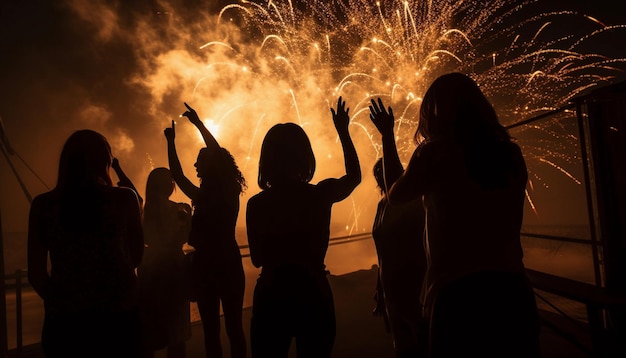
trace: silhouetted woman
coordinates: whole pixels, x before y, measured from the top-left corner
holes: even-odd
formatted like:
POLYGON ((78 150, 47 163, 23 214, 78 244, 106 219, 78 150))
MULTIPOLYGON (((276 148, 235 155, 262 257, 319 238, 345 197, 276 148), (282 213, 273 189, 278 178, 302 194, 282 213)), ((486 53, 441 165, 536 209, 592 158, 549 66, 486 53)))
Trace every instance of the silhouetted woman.
POLYGON ((220 335, 220 300, 223 310, 226 329, 230 344, 232 358, 245 358, 247 349, 242 323, 242 315, 245 280, 241 256, 235 237, 235 228, 240 205, 239 200, 240 195, 245 188, 245 181, 232 156, 225 148, 220 147, 217 141, 203 124, 194 110, 185 103, 188 110, 182 115, 198 128, 207 146, 200 150, 195 165, 197 174, 201 181, 200 187, 196 187, 184 174, 176 152, 174 123, 164 131, 168 142, 168 152, 170 169, 173 177, 180 188, 191 200, 194 209, 190 234, 188 243, 195 248, 193 267, 194 283, 197 296, 197 302, 204 330, 205 349, 207 357, 222 357, 220 335))
POLYGON ((165 168, 155 168, 148 176, 146 187, 146 198, 143 219, 143 225, 146 247, 142 264, 138 267, 138 273, 140 292, 140 309, 143 328, 145 356, 154 356, 154 351, 167 347, 167 358, 186 357, 185 340, 191 336, 189 301, 186 297, 186 274, 185 259, 182 248, 183 244, 188 240, 191 222, 191 207, 185 203, 176 203, 169 199, 176 186, 169 170, 165 168))
POLYGON ((429 262, 424 291, 425 308, 431 319, 430 331, 431 339, 430 353, 432 357, 538 357, 538 320, 533 291, 525 275, 520 238, 527 174, 525 163, 520 149, 511 139, 504 127, 499 124, 495 111, 473 80, 459 72, 438 77, 427 91, 423 99, 415 138, 418 145, 404 173, 391 188, 389 199, 393 205, 422 196, 426 212, 427 253, 429 262))
POLYGON ((396 149, 394 126, 395 119, 391 107, 386 110, 380 97, 377 102, 371 99, 370 118, 382 136, 383 157, 376 162, 374 168, 374 176, 382 195, 377 207, 372 233, 378 256, 379 272, 376 296, 377 304, 374 313, 384 314, 393 338, 394 347, 397 358, 410 357, 424 357, 427 350, 426 324, 422 321, 422 309, 420 298, 426 267, 426 258, 424 250, 423 232, 425 223, 425 214, 420 197, 403 205, 394 206, 388 205, 387 195, 390 188, 404 170, 396 149))
POLYGON ((248 200, 247 213, 247 230, 252 263, 263 269, 255 287, 251 328, 251 348, 253 357, 287 357, 291 340, 295 338, 298 357, 329 357, 333 346, 336 326, 333 297, 326 275, 324 260, 329 242, 329 229, 332 205, 346 198, 360 182, 361 174, 357 154, 348 131, 350 119, 345 105, 340 96, 336 111, 331 109, 333 119, 344 152, 346 175, 338 179, 333 178, 324 180, 315 185, 310 183, 315 171, 315 160, 309 139, 301 127, 293 123, 277 124, 269 130, 263 141, 260 157, 258 183, 262 191, 248 200))
POLYGON ((141 355, 135 269, 140 263, 144 247, 139 204, 136 194, 131 189, 114 187, 109 173, 112 160, 111 149, 105 137, 91 130, 80 130, 71 135, 64 145, 60 159, 57 185, 53 190, 36 197, 31 206, 28 239, 28 273, 30 283, 44 302, 45 316, 42 334, 42 347, 47 357, 137 357, 141 355), (50 273, 46 268, 50 257, 50 273))

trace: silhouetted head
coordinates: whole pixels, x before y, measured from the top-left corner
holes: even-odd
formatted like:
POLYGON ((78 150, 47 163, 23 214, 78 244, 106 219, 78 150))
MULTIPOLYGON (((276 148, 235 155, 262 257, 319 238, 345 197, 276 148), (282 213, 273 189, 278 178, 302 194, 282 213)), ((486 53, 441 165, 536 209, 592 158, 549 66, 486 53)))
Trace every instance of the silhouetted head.
POLYGON ((377 185, 381 192, 381 193, 385 191, 384 190, 385 186, 384 179, 383 158, 379 158, 375 163, 373 169, 373 174, 376 181, 377 185))
POLYGON ((458 73, 451 73, 437 78, 426 92, 422 104, 420 112, 420 119, 415 136, 416 143, 443 140, 456 143, 463 152, 468 175, 482 187, 489 189, 504 187, 510 183, 510 179, 518 169, 515 164, 517 147, 511 145, 511 139, 506 130, 499 122, 495 111, 476 83, 468 76, 458 73))
POLYGON ((105 137, 99 133, 91 130, 79 130, 72 134, 66 142, 62 150, 59 165, 58 179, 56 188, 61 190, 91 187, 98 185, 103 185, 112 186, 112 180, 109 173, 112 161, 111 147, 105 137))
POLYGON ((197 176, 202 179, 205 178, 210 178, 210 176, 215 174, 217 170, 216 159, 215 157, 210 155, 208 148, 203 148, 199 151, 196 162, 193 166, 196 168, 197 176))
POLYGON ((234 158, 227 149, 220 147, 216 153, 211 153, 207 147, 200 149, 195 165, 197 173, 197 175, 201 180, 201 185, 223 181, 217 179, 225 179, 229 182, 238 184, 240 194, 246 187, 246 182, 236 163, 234 158))
POLYGON ((258 185, 263 189, 267 189, 273 186, 278 186, 287 184, 304 183, 309 183, 315 173, 316 163, 311 144, 307 135, 301 127, 293 123, 285 123, 273 126, 266 135, 263 141, 260 156, 259 166, 258 185))
POLYGON ((168 198, 174 192, 175 183, 171 175, 170 169, 165 168, 161 167, 155 169, 151 171, 148 177, 146 185, 146 202, 161 198, 168 198))
POLYGON ((476 83, 469 77, 460 73, 451 73, 439 77, 431 85, 424 96, 420 111, 420 118, 414 138, 417 144, 426 141, 431 141, 445 139, 450 139, 460 142, 472 141, 479 138, 490 140, 510 140, 509 135, 499 122, 495 111, 476 83))

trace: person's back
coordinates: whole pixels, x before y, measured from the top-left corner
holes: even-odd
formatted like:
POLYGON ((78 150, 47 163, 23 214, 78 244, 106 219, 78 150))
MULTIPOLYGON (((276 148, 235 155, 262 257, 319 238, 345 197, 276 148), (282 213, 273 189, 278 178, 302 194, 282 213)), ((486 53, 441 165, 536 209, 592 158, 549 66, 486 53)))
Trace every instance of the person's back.
POLYGON ((263 190, 248 200, 246 223, 252 263, 262 271, 255 287, 251 328, 252 357, 287 357, 291 340, 295 338, 298 357, 329 357, 334 343, 336 324, 332 293, 326 275, 324 261, 329 241, 331 210, 333 204, 346 198, 361 180, 358 158, 348 130, 349 117, 340 96, 337 111, 331 109, 338 134, 344 150, 346 173, 343 177, 326 179, 315 185, 309 184, 315 170, 315 160, 309 139, 301 127, 292 123, 278 124, 271 128, 263 142, 260 159, 258 183, 263 190))
MULTIPOLYGON (((81 193, 87 199, 98 203, 98 217, 88 218, 89 225, 84 225, 86 218, 74 217, 75 222, 64 226, 61 212, 63 204, 62 198, 55 192, 44 194, 35 199, 34 206, 40 210, 42 214, 38 227, 39 232, 46 233, 42 236, 43 244, 48 247, 51 263, 50 282, 52 294, 48 296, 46 307, 50 314, 57 312, 63 314, 97 308, 114 310, 132 306, 135 302, 135 278, 133 260, 126 243, 128 222, 132 217, 126 205, 134 193, 127 189, 104 187, 90 193, 81 193)), ((90 209, 82 212, 92 212, 90 209)))
POLYGON ((168 169, 164 168, 156 168, 150 173, 146 186, 146 202, 143 220, 143 225, 146 247, 144 258, 138 269, 140 292, 140 309, 145 357, 154 356, 154 351, 167 347, 168 357, 185 357, 185 342, 191 335, 189 302, 186 297, 189 279, 182 247, 188 238, 191 220, 191 206, 185 203, 178 203, 168 200, 174 189, 174 182, 168 169))
POLYGON ((140 263, 143 251, 143 239, 138 198, 133 190, 125 188, 113 188, 109 173, 112 158, 109 145, 104 137, 94 131, 82 130, 73 134, 65 144, 61 156, 57 186, 51 191, 35 198, 31 206, 29 222, 28 253, 29 280, 34 289, 44 299, 45 315, 41 346, 48 357, 82 356, 105 357, 111 356, 133 357, 138 355, 140 346, 135 269, 140 263), (49 254, 51 272, 47 271, 49 254))
POLYGON ((525 274, 520 239, 527 173, 522 153, 503 126, 499 122, 495 111, 476 83, 467 76, 457 72, 438 77, 424 95, 420 111, 420 119, 415 136, 418 145, 404 174, 396 181, 389 194, 390 203, 397 204, 422 195, 426 212, 426 246, 428 258, 428 267, 424 289, 425 312, 430 318, 430 357, 468 356, 475 357, 538 357, 539 350, 537 309, 532 288, 525 274))
POLYGON ((427 277, 427 306, 432 302, 429 292, 461 276, 485 270, 499 270, 523 273, 522 252, 519 236, 521 225, 524 195, 527 174, 519 148, 513 143, 508 144, 506 149, 511 153, 510 160, 518 163, 510 178, 510 185, 498 188, 485 188, 469 177, 462 151, 455 144, 432 142, 425 145, 421 150, 432 164, 430 173, 424 174, 432 183, 432 187, 424 196, 424 205, 426 209, 428 226, 428 249, 430 266, 427 277))
POLYGON ((288 264, 295 264, 307 269, 324 271, 324 259, 328 245, 331 207, 334 202, 328 195, 323 188, 309 184, 299 184, 294 186, 278 188, 271 188, 262 192, 250 199, 252 207, 263 207, 267 209, 257 215, 253 216, 251 224, 262 230, 257 234, 273 238, 264 242, 264 254, 261 264, 266 270, 288 264))

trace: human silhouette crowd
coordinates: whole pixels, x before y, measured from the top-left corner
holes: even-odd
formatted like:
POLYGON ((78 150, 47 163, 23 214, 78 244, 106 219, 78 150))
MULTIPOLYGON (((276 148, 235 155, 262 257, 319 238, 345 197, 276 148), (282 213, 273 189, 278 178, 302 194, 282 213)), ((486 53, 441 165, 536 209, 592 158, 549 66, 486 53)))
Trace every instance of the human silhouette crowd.
MULTIPOLYGON (((186 358, 186 341, 191 337, 189 302, 198 302, 206 357, 222 357, 220 306, 232 358, 287 358, 293 340, 298 357, 331 358, 336 334, 335 304, 325 264, 333 204, 348 198, 362 180, 359 158, 350 134, 350 110, 341 96, 330 112, 343 152, 345 175, 311 183, 317 166, 310 139, 302 126, 287 122, 274 125, 265 135, 260 152, 257 183, 261 191, 247 200, 246 225, 251 262, 260 272, 254 291, 249 340, 245 337, 242 314, 245 284, 243 264, 235 233, 241 196, 248 186, 232 154, 222 146, 188 103, 182 116, 197 128, 204 141, 195 163, 199 186, 184 174, 177 152, 175 123, 164 129, 169 166, 150 171, 143 198, 122 169, 105 136, 86 128, 70 135, 61 152, 56 188, 35 198, 31 206, 28 237, 28 279, 44 303, 44 322, 40 342, 46 357, 154 357, 157 350, 166 349, 167 358, 186 358), (169 200, 177 186, 192 204, 169 200), (114 187, 111 167, 119 180, 114 187)), ((436 79, 423 97, 415 136, 416 149, 405 169, 397 152, 394 113, 380 98, 372 98, 369 107, 371 121, 381 136, 382 152, 372 171, 380 193, 372 234, 378 257, 378 277, 373 310, 391 334, 396 357, 539 357, 539 320, 533 290, 525 273, 520 238, 527 173, 522 152, 498 120, 495 111, 476 83, 467 75, 452 72, 436 79)))

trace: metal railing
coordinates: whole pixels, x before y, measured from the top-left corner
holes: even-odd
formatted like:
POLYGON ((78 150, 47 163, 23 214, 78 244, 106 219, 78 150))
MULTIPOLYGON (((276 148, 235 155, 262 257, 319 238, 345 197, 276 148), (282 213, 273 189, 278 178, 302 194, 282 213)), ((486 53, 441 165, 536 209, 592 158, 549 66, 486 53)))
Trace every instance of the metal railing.
MULTIPOLYGON (((4 275, 5 287, 7 291, 15 290, 16 310, 16 347, 14 350, 10 350, 16 357, 20 357, 24 348, 23 339, 23 316, 22 312, 23 308, 23 289, 31 286, 27 279, 26 280, 28 270, 24 269, 20 269, 11 274, 4 275)), ((335 237, 329 239, 329 246, 347 244, 366 240, 371 238, 371 232, 335 237)), ((239 250, 249 250, 249 245, 239 245, 239 250)), ((242 258, 249 258, 250 256, 249 252, 242 254, 242 258)))
POLYGON ((19 269, 12 274, 7 274, 4 278, 6 291, 15 290, 16 310, 16 347, 15 352, 18 357, 21 355, 23 347, 23 317, 22 313, 23 309, 23 289, 31 286, 27 279, 23 280, 27 275, 27 270, 19 269))

